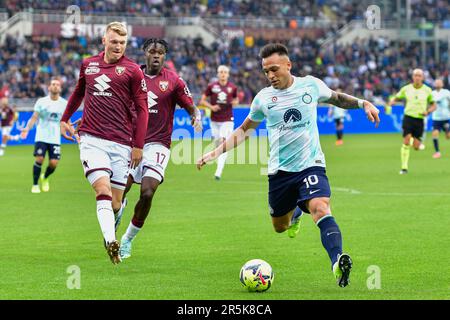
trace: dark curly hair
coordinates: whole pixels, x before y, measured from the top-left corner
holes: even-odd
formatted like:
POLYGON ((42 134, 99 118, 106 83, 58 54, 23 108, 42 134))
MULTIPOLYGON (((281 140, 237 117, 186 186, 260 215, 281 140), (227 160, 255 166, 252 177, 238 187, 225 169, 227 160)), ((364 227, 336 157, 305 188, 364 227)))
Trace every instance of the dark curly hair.
POLYGON ((164 39, 154 38, 148 38, 144 43, 142 48, 145 52, 149 46, 153 44, 158 44, 162 45, 165 49, 166 54, 167 53, 169 48, 168 49, 168 44, 164 39))

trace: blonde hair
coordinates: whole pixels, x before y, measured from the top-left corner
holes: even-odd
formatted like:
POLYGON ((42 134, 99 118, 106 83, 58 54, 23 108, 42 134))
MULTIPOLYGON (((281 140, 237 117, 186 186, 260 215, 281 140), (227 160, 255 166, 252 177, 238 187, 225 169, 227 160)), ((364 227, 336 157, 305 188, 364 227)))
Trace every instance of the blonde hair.
POLYGON ((228 67, 225 65, 221 65, 219 66, 218 67, 217 72, 221 72, 219 71, 223 70, 227 72, 229 72, 229 67, 228 67))
POLYGON ((414 69, 412 73, 413 75, 417 73, 421 73, 422 77, 423 76, 425 75, 423 70, 419 68, 415 68, 417 69, 414 69))
POLYGON ((108 24, 105 31, 105 35, 110 29, 121 36, 127 36, 127 29, 124 23, 118 22, 119 21, 115 21, 108 24))

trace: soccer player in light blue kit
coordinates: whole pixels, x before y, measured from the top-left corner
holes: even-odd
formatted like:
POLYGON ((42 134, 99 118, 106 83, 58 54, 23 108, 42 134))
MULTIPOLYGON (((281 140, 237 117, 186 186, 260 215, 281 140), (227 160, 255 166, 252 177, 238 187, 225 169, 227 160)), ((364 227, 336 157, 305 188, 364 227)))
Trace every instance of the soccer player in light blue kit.
POLYGON ((328 117, 330 118, 332 117, 335 123, 336 133, 337 138, 336 142, 336 146, 339 146, 343 144, 344 124, 345 117, 346 113, 346 110, 333 106, 331 108, 330 106, 328 113, 328 117))
POLYGON ((275 231, 280 233, 288 230, 288 236, 292 238, 298 233, 300 225, 300 217, 303 211, 311 214, 313 220, 320 229, 322 244, 328 253, 336 280, 340 288, 348 285, 352 262, 350 256, 342 251, 342 239, 340 230, 330 210, 330 197, 331 193, 325 170, 325 158, 320 145, 317 123, 317 104, 322 101, 345 109, 363 108, 370 121, 379 123, 378 109, 369 102, 346 94, 330 90, 323 81, 311 76, 295 77, 290 72, 292 66, 288 54, 288 49, 282 44, 275 43, 264 46, 260 52, 263 71, 272 85, 263 89, 254 97, 249 115, 227 140, 212 151, 203 155, 197 162, 198 169, 241 143, 249 136, 251 129, 256 129, 261 122, 266 119, 270 149, 268 169, 269 181, 269 207, 275 231))
POLYGON ((39 186, 39 179, 41 179, 42 192, 48 192, 50 187, 49 184, 49 176, 55 171, 60 159, 60 146, 61 142, 60 123, 63 114, 67 104, 67 100, 61 97, 61 81, 56 78, 52 78, 48 89, 49 93, 46 97, 40 98, 36 101, 34 108, 34 113, 21 133, 22 139, 26 139, 30 130, 33 128, 34 124, 38 121, 36 132, 34 152, 35 162, 33 166, 33 185, 31 191, 33 193, 40 193, 41 189, 39 186), (49 155, 49 163, 44 174, 41 175, 41 169, 47 151, 49 155))
POLYGON ((447 139, 450 139, 450 92, 448 89, 444 89, 444 83, 440 78, 435 81, 435 88, 432 92, 433 97, 437 105, 437 109, 432 113, 433 127, 432 135, 435 152, 433 155, 433 158, 437 159, 441 157, 439 146, 439 134, 441 130, 445 132, 447 139))

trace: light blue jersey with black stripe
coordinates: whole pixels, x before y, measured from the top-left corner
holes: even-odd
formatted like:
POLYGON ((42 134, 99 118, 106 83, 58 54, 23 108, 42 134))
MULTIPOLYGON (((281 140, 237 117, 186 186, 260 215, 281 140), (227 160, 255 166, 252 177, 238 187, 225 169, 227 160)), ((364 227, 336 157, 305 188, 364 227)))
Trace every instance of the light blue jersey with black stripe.
POLYGON ((432 114, 432 120, 439 121, 446 121, 450 119, 450 103, 449 105, 450 99, 450 91, 446 89, 442 89, 438 91, 436 90, 431 91, 437 107, 436 109, 432 114))
POLYGON ((328 100, 331 96, 332 92, 323 81, 312 76, 295 77, 292 85, 288 88, 281 90, 270 87, 264 88, 257 94, 252 102, 250 112, 248 116, 251 121, 262 122, 265 118, 268 132, 269 148, 269 155, 268 174, 273 174, 280 170, 290 172, 300 172, 310 167, 317 166, 325 167, 325 158, 321 148, 317 123, 317 106, 319 102, 328 100))
POLYGON ((60 121, 65 110, 67 104, 67 100, 61 97, 56 100, 52 100, 50 96, 46 96, 38 99, 35 104, 34 109, 39 115, 38 124, 37 124, 35 141, 38 142, 38 141, 43 142, 50 144, 54 144, 61 145, 60 121))

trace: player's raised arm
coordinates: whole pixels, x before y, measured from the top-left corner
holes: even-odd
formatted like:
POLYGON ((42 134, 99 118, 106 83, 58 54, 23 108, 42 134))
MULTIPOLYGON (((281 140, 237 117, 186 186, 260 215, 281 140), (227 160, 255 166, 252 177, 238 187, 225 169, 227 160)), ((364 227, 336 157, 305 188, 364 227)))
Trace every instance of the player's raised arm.
POLYGON ((250 129, 255 129, 259 126, 260 122, 253 121, 248 116, 241 125, 222 143, 218 147, 212 151, 205 154, 197 160, 197 168, 200 170, 206 163, 214 160, 222 154, 236 147, 244 141, 250 134, 250 129))
POLYGON ((69 99, 64 113, 61 119, 60 126, 62 136, 69 140, 75 141, 79 142, 79 137, 70 121, 71 116, 74 114, 81 104, 84 98, 85 94, 86 83, 85 78, 85 67, 83 62, 80 68, 80 73, 78 81, 74 91, 71 95, 69 99))
POLYGON ((379 111, 370 101, 360 99, 355 97, 341 92, 331 91, 331 95, 329 99, 324 101, 322 101, 336 106, 345 109, 353 109, 360 108, 364 110, 369 121, 376 123, 376 127, 378 127, 380 121, 379 116, 379 111))

